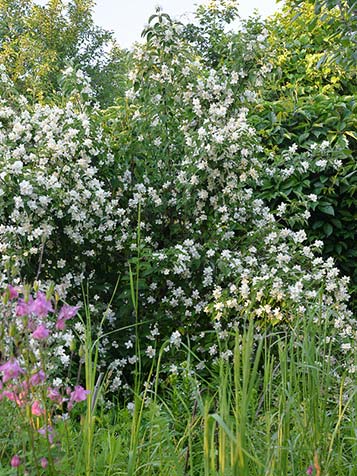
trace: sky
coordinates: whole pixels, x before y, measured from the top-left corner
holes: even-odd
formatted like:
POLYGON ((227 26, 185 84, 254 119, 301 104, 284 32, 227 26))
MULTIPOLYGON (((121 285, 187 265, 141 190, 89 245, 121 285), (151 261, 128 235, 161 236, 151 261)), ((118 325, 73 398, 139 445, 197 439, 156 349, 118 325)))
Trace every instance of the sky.
MULTIPOLYGON (((186 12, 191 13, 195 10, 195 5, 204 3, 208 3, 209 0, 97 0, 94 12, 94 19, 96 24, 114 32, 120 46, 128 49, 135 41, 139 41, 141 33, 150 15, 155 12, 155 6, 160 5, 169 14, 173 17, 179 19, 184 20, 186 12)), ((240 15, 246 18, 256 8, 263 17, 273 13, 279 8, 275 0, 241 0, 240 5, 240 15)), ((39 4, 45 5, 48 0, 35 0, 39 4)))

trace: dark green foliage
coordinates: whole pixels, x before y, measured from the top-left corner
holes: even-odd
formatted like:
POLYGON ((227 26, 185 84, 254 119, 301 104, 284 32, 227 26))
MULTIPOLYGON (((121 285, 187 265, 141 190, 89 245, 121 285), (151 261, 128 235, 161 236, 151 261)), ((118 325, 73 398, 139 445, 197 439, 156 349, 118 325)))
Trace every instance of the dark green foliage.
POLYGON ((343 165, 338 171, 326 170, 318 174, 309 172, 303 174, 297 173, 285 180, 273 180, 266 182, 264 195, 275 207, 284 199, 293 203, 310 194, 316 194, 318 198, 312 209, 307 232, 311 240, 319 239, 325 242, 324 252, 326 257, 333 256, 342 272, 352 278, 352 290, 356 290, 357 282, 356 262, 357 254, 357 211, 356 207, 357 175, 356 159, 357 143, 357 116, 355 42, 354 34, 356 23, 355 3, 339 2, 338 8, 332 9, 332 2, 299 2, 288 2, 288 6, 268 24, 270 36, 271 60, 273 64, 272 74, 266 79, 262 93, 263 99, 254 110, 253 121, 263 140, 266 153, 279 154, 295 143, 301 153, 309 149, 313 143, 321 144, 324 140, 336 145, 340 143, 343 150, 335 159, 341 160, 343 165))
POLYGON ((335 143, 345 139, 345 146, 342 154, 335 159, 342 160, 343 166, 339 171, 325 170, 319 174, 308 172, 304 174, 297 172, 292 176, 284 180, 272 179, 266 182, 263 196, 271 202, 275 209, 281 201, 288 200, 292 202, 300 200, 304 196, 315 194, 318 198, 313 208, 307 231, 311 240, 319 239, 325 242, 324 252, 326 256, 333 256, 344 274, 351 276, 353 288, 357 283, 357 274, 355 264, 357 257, 357 229, 356 225, 357 175, 355 157, 357 148, 356 125, 357 102, 353 96, 329 96, 320 94, 313 97, 304 97, 295 102, 289 99, 272 102, 265 102, 259 105, 257 113, 253 118, 262 137, 266 150, 278 151, 286 149, 292 144, 297 144, 301 152, 308 150, 313 143, 329 140, 335 143))

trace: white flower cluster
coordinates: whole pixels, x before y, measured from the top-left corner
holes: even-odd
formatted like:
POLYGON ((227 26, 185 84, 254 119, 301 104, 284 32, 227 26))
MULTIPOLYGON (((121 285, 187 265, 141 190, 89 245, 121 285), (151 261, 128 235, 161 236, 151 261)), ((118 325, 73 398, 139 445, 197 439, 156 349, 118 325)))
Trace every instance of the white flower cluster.
POLYGON ((33 277, 39 267, 52 278, 56 269, 62 282, 73 285, 85 269, 84 263, 104 252, 107 257, 116 249, 115 234, 122 220, 118 198, 119 192, 115 193, 108 183, 108 177, 104 171, 112 166, 113 156, 106 148, 101 130, 84 111, 80 112, 71 101, 62 107, 39 105, 23 107, 22 97, 9 100, 3 99, 0 106, 0 278, 0 283, 7 279, 8 273, 15 269, 22 271, 27 267, 28 277, 33 277))
MULTIPOLYGON (((276 217, 286 217, 286 205, 282 204, 277 212, 270 209, 261 197, 261 186, 268 176, 279 181, 297 172, 318 171, 325 167, 340 168, 334 149, 330 143, 312 144, 310 151, 299 152, 297 146, 291 146, 280 158, 264 157, 264 150, 253 127, 249 123, 249 101, 244 93, 252 85, 247 75, 235 73, 208 68, 187 52, 190 46, 182 43, 178 35, 170 35, 170 42, 158 34, 136 53, 137 65, 132 74, 134 96, 129 100, 132 117, 132 148, 127 148, 126 153, 136 155, 140 149, 146 169, 142 177, 146 189, 153 188, 151 195, 156 197, 157 205, 146 208, 148 201, 141 195, 142 214, 145 248, 149 244, 152 268, 148 289, 140 295, 145 316, 160 316, 159 327, 165 337, 167 325, 174 333, 180 327, 196 343, 204 361, 208 349, 207 334, 202 332, 218 325, 222 338, 228 335, 224 329, 233 329, 248 312, 260 323, 281 324, 292 323, 299 317, 316 313, 322 322, 326 321, 338 348, 346 352, 356 336, 356 324, 348 307, 348 278, 340 278, 332 260, 324 261, 320 256, 321 242, 309 244, 304 230, 293 230, 280 225, 276 217), (134 139, 138 136, 143 137, 144 149, 134 139), (207 320, 207 314, 217 321, 207 320)), ((308 218, 308 206, 317 200, 312 193, 304 202, 304 219, 308 218)), ((152 346, 145 351, 151 359, 154 355, 152 346)), ((259 77, 269 73, 270 68, 264 68, 259 77)), ((141 174, 138 165, 137 178, 141 174)))

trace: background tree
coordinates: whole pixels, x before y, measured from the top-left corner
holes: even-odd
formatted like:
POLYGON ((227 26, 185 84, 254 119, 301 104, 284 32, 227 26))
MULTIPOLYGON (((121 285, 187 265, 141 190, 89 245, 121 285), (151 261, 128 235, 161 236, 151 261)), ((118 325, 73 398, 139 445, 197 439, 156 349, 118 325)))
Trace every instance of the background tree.
POLYGON ((55 96, 59 89, 60 74, 69 64, 81 69, 91 78, 93 87, 97 94, 97 99, 104 105, 109 105, 120 92, 123 75, 121 72, 126 63, 128 53, 117 47, 112 33, 97 26, 93 22, 92 11, 94 3, 92 0, 72 0, 68 3, 60 0, 50 0, 46 6, 39 6, 31 0, 0 0, 0 60, 5 66, 10 77, 21 92, 34 100, 55 100, 55 96))

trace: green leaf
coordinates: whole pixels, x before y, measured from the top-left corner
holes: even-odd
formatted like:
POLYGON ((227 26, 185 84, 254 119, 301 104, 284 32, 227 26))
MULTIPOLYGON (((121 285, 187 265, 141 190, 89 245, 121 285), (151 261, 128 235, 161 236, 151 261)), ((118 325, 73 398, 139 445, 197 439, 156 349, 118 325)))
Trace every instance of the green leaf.
POLYGON ((335 218, 333 218, 332 220, 331 218, 331 223, 337 228, 341 229, 342 228, 342 224, 340 220, 335 218))
POLYGON ((338 254, 341 254, 342 252, 342 246, 341 244, 337 244, 335 247, 335 249, 338 254))
POLYGON ((313 222, 312 225, 312 229, 315 230, 321 228, 322 228, 322 227, 324 223, 323 221, 319 220, 320 221, 313 222))
POLYGON ((330 205, 325 205, 327 206, 321 206, 317 208, 323 213, 334 216, 335 214, 334 208, 330 205))
POLYGON ((327 237, 331 235, 333 232, 333 228, 331 224, 330 223, 326 223, 323 228, 323 230, 325 234, 327 237))

